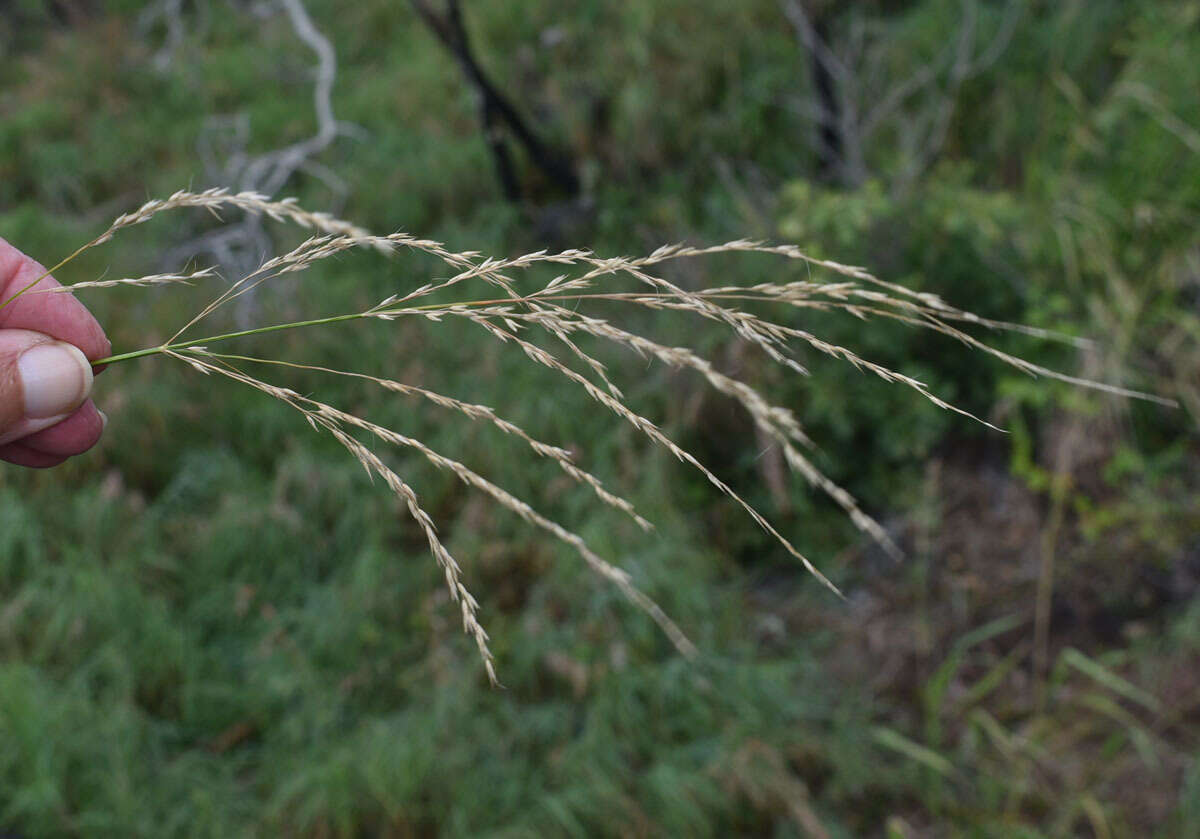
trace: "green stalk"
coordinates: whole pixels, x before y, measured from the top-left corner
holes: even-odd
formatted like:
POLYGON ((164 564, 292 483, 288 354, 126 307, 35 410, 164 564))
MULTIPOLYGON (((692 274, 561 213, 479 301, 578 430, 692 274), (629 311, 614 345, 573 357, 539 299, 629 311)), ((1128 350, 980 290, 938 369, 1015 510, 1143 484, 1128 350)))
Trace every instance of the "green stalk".
MULTIPOLYGON (((303 321, 291 322, 213 336, 198 338, 117 354, 92 362, 93 366, 107 365, 163 353, 243 337, 272 332, 346 321, 374 316, 379 312, 368 311, 303 321)), ((523 298, 499 298, 490 300, 478 300, 453 305, 477 306, 494 305, 503 303, 520 302, 523 298)), ((447 304, 428 304, 408 308, 412 311, 418 311, 444 308, 447 304)))
MULTIPOLYGON (((191 339, 113 355, 93 362, 93 366, 107 365, 135 359, 243 337, 272 332, 347 321, 374 316, 381 313, 375 310, 316 319, 279 324, 213 336, 191 339)), ((444 308, 448 305, 476 307, 513 303, 548 300, 621 299, 633 296, 642 297, 660 296, 653 293, 615 293, 601 294, 567 294, 481 300, 452 304, 427 304, 419 306, 407 307, 407 311, 425 311, 444 308)))
POLYGON ((191 339, 169 344, 114 355, 92 362, 93 366, 107 365, 167 352, 181 350, 197 346, 265 333, 346 321, 368 317, 368 313, 354 313, 312 320, 291 322, 213 336, 191 339))

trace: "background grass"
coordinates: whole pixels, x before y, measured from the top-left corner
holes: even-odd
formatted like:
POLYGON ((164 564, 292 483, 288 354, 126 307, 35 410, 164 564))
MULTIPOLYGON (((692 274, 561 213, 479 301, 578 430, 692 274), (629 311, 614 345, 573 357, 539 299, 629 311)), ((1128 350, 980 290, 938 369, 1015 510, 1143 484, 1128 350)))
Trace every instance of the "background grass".
MULTIPOLYGON (((655 315, 640 325, 665 342, 686 340, 791 406, 822 447, 817 459, 902 540, 912 558, 898 567, 861 541, 833 505, 793 484, 774 491, 750 419, 694 378, 615 353, 607 357, 632 400, 778 523, 849 595, 836 602, 704 481, 596 411, 579 395, 461 324, 340 327, 249 341, 243 350, 374 372, 491 405, 541 438, 567 444, 659 527, 647 537, 486 428, 465 425, 426 406, 311 374, 287 382, 447 451, 553 512, 629 570, 701 646, 700 663, 683 663, 653 626, 566 553, 413 457, 395 461, 422 495, 480 602, 506 689, 491 691, 416 528, 344 452, 272 401, 160 359, 121 365, 98 379, 96 397, 113 421, 99 449, 51 473, 0 470, 0 829, 21 836, 465 835, 1194 836, 1200 823, 1200 497, 1198 261, 1200 158, 1176 123, 1200 131, 1200 4, 1189 2, 1026 3, 1012 44, 992 67, 964 85, 937 164, 901 189, 902 147, 886 138, 869 150, 873 179, 853 190, 819 181, 810 124, 787 104, 810 93, 809 63, 774 0, 609 3, 467 2, 464 10, 484 64, 543 134, 571 153, 587 186, 588 210, 567 208, 525 166, 526 209, 502 201, 472 101, 453 63, 403 3, 308 1, 309 13, 338 50, 337 116, 360 127, 320 157, 349 187, 343 207, 321 182, 300 176, 285 191, 377 230, 404 229, 499 256, 564 245, 638 255, 670 240, 785 239, 982 313, 1101 338, 1087 354, 1010 337, 997 342, 1039 362, 1180 397, 1182 411, 1111 400, 1022 377, 937 336, 798 313, 794 322, 932 384, 937 392, 1010 430, 1003 438, 833 361, 805 357, 812 379, 785 378, 721 334, 655 315), (1044 669, 1039 670, 1034 598, 1049 557, 1054 561, 1044 669), (1127 93, 1150 89, 1156 109, 1127 93)), ((189 33, 165 72, 151 64, 164 33, 135 26, 140 1, 8 5, 0 30, 0 234, 49 265, 144 199, 207 183, 196 145, 211 114, 245 114, 252 152, 276 148, 312 132, 310 57, 279 14, 262 21, 232 3, 184 4, 189 33)), ((355 254, 283 282, 259 301, 272 320, 361 306, 438 274, 428 260, 355 254)), ((161 342, 204 301, 201 291, 99 291, 88 298, 120 351, 161 342)), ((851 3, 887 30, 886 69, 900 78, 925 62, 958 26, 960 3, 851 3)), ((215 223, 201 213, 161 218, 72 263, 63 282, 157 271, 164 253, 215 223)), ((749 255, 672 267, 674 282, 748 284, 804 270, 749 255)), ((979 3, 985 25, 1000 11, 979 3)))

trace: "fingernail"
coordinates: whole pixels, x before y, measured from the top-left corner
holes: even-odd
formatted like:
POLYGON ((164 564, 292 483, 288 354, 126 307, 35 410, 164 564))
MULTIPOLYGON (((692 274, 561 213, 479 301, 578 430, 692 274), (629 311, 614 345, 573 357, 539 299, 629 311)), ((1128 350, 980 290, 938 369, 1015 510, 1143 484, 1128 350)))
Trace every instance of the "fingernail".
POLYGON ((97 410, 102 423, 102 430, 106 429, 109 422, 109 418, 107 414, 103 411, 97 410))
POLYGON ((38 345, 26 351, 18 360, 18 369, 23 388, 25 416, 32 419, 45 418, 66 414, 78 407, 90 393, 93 377, 90 364, 78 347, 62 342, 53 342, 38 345))

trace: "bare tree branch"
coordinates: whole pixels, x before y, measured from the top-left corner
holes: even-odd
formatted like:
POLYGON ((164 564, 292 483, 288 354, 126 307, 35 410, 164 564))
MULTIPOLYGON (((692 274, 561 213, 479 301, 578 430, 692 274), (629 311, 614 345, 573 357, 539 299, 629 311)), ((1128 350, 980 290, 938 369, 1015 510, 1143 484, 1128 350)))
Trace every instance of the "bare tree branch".
POLYGON ((160 19, 165 27, 164 43, 150 61, 159 72, 165 71, 170 65, 176 51, 182 43, 184 35, 182 0, 159 0, 142 9, 136 20, 136 27, 140 33, 147 33, 160 19))
POLYGON ((1162 127, 1174 136, 1194 153, 1200 154, 1200 132, 1174 114, 1167 106, 1159 95, 1145 84, 1133 81, 1124 81, 1117 85, 1114 94, 1131 100, 1147 112, 1162 127))
POLYGON ((819 34, 813 22, 799 0, 781 0, 782 10, 795 30, 798 37, 805 48, 813 53, 817 60, 825 66, 826 70, 840 82, 845 83, 850 81, 851 70, 844 64, 819 34))
MULTIPOLYGON (((346 125, 337 121, 332 102, 332 92, 337 73, 336 53, 330 41, 316 26, 301 0, 275 0, 245 4, 231 2, 231 6, 263 18, 283 11, 298 39, 311 49, 318 60, 313 71, 313 108, 318 128, 312 136, 279 149, 256 155, 249 154, 250 124, 247 114, 210 117, 197 141, 197 150, 210 184, 270 195, 277 194, 299 171, 310 175, 328 186, 337 199, 344 200, 349 188, 333 171, 314 159, 340 136, 348 133, 346 125)), ((243 276, 271 255, 272 244, 260 217, 250 214, 238 222, 212 230, 173 249, 167 256, 172 262, 207 252, 231 275, 243 276)), ((160 0, 142 11, 147 28, 162 19, 167 28, 167 43, 154 60, 165 69, 183 34, 182 0, 160 0)), ((253 293, 240 297, 234 318, 240 323, 251 323, 257 303, 253 293)))
POLYGON ((1008 0, 998 25, 988 44, 977 49, 979 0, 965 0, 956 33, 943 50, 905 78, 880 88, 886 76, 886 55, 891 48, 890 31, 885 25, 872 32, 867 21, 858 16, 850 20, 846 37, 836 46, 826 19, 811 16, 801 0, 780 0, 781 10, 791 24, 802 47, 811 57, 816 102, 804 101, 792 109, 812 120, 817 128, 816 147, 822 171, 846 185, 856 185, 870 177, 867 159, 872 140, 886 127, 905 152, 906 164, 894 176, 893 185, 902 189, 932 165, 944 147, 962 84, 993 66, 1009 46, 1019 23, 1026 0, 1008 0))
POLYGON ((313 24, 301 0, 278 0, 298 37, 317 54, 318 62, 315 72, 313 99, 318 126, 317 133, 310 138, 287 147, 260 156, 249 163, 242 175, 240 188, 274 195, 308 159, 326 149, 338 135, 338 124, 334 116, 331 100, 332 89, 337 73, 336 55, 330 42, 313 24))

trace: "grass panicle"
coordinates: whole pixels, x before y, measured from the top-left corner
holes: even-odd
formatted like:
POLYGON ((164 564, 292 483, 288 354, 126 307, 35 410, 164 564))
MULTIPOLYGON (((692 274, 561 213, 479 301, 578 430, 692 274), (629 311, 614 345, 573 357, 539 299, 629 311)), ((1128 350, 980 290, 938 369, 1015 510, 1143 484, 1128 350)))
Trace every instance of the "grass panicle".
POLYGON ((276 201, 258 193, 217 190, 180 192, 120 216, 101 234, 1 304, 0 310, 24 294, 198 283, 216 275, 212 268, 118 279, 85 281, 54 289, 33 291, 38 281, 119 232, 177 208, 203 208, 215 215, 231 208, 298 225, 314 235, 232 283, 160 345, 118 353, 95 363, 112 364, 160 354, 202 373, 221 375, 296 409, 315 430, 332 435, 373 477, 379 477, 403 504, 424 535, 453 601, 460 605, 464 632, 474 640, 490 681, 497 683, 496 663, 479 615, 480 605, 464 583, 462 569, 441 540, 416 491, 363 440, 415 452, 518 517, 574 549, 594 572, 614 585, 625 598, 655 621, 679 652, 691 658, 697 648, 652 598, 637 588, 630 574, 597 554, 582 537, 461 462, 435 450, 422 441, 246 372, 247 365, 301 370, 359 379, 397 394, 416 397, 471 420, 491 425, 554 464, 604 505, 624 513, 646 531, 653 527, 627 500, 605 488, 599 478, 576 463, 569 449, 541 441, 488 406, 465 401, 416 384, 353 371, 221 351, 225 343, 260 334, 359 320, 383 321, 465 319, 503 344, 517 347, 529 360, 579 388, 608 411, 694 469, 739 506, 825 586, 836 592, 834 584, 754 507, 655 424, 632 408, 604 363, 580 345, 580 339, 613 344, 662 363, 698 373, 713 388, 743 406, 762 435, 779 446, 790 470, 838 504, 858 529, 899 560, 903 554, 883 526, 867 514, 850 494, 826 477, 802 451, 814 445, 790 409, 774 404, 751 384, 726 374, 690 347, 667 346, 614 323, 611 314, 636 309, 685 313, 719 325, 798 376, 809 372, 795 355, 798 345, 848 363, 859 370, 912 389, 937 406, 985 422, 935 395, 925 384, 802 329, 757 312, 796 309, 843 314, 865 321, 887 319, 938 332, 1033 376, 1044 376, 1109 393, 1173 404, 1152 394, 1068 376, 1003 352, 955 325, 1004 330, 1087 348, 1088 341, 1039 329, 987 319, 954 307, 938 297, 881 280, 862 268, 810 257, 797 247, 739 240, 711 247, 668 245, 640 258, 602 258, 586 250, 542 251, 505 259, 485 257, 401 232, 380 236, 328 214, 306 211, 292 199, 276 201), (230 301, 275 278, 300 271, 355 247, 391 254, 403 248, 427 254, 447 266, 451 275, 396 292, 369 308, 194 338, 185 336, 230 301), (687 290, 650 271, 666 262, 729 253, 767 254, 805 264, 808 279, 687 290), (532 292, 520 292, 523 276, 536 266, 561 266, 565 271, 532 292), (537 342, 540 334, 566 349, 559 355, 537 342), (490 293, 465 293, 471 281, 481 281, 490 293), (832 281, 813 279, 813 269, 835 275, 832 281), (634 291, 616 285, 623 278, 636 284, 634 291))

